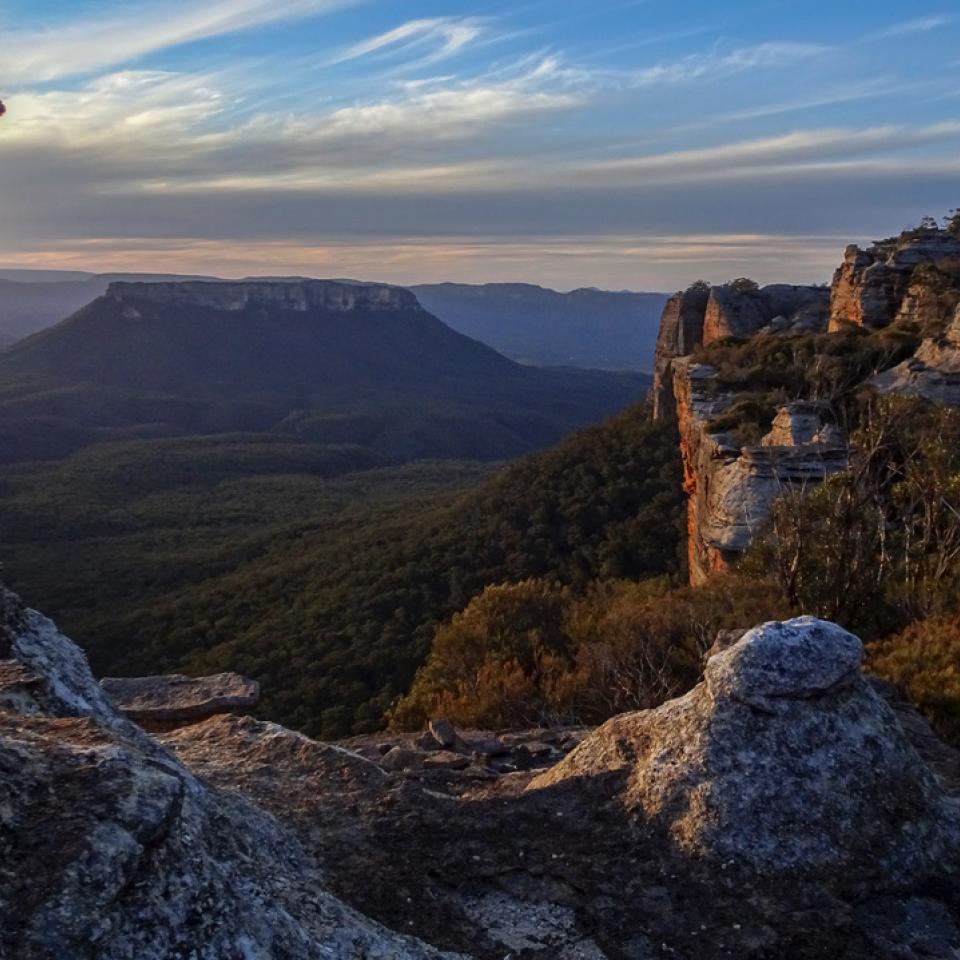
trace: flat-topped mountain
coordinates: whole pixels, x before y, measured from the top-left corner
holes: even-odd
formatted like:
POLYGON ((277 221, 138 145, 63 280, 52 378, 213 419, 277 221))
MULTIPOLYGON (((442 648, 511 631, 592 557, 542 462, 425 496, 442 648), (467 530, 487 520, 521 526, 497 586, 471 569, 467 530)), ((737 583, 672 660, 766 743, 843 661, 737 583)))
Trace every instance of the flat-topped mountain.
POLYGON ((515 366, 488 347, 457 334, 421 308, 412 292, 389 286, 359 286, 323 281, 299 282, 225 282, 115 283, 100 297, 62 323, 17 345, 2 362, 2 368, 116 386, 192 394, 304 391, 319 400, 382 386, 421 383, 425 393, 435 389, 437 377, 511 376, 515 366))
POLYGON ((0 460, 36 459, 61 454, 123 431, 125 437, 269 430, 316 442, 359 444, 398 459, 437 455, 496 460, 547 444, 572 429, 602 418, 640 397, 644 385, 642 377, 580 370, 546 370, 524 367, 446 326, 422 307, 412 292, 394 286, 328 281, 113 282, 106 293, 64 321, 19 343, 0 355, 0 393, 7 450, 0 435, 0 460), (27 421, 50 420, 42 435, 31 436, 27 421))
MULTIPOLYGON (((584 288, 563 293, 527 283, 494 283, 488 284, 434 283, 410 287, 423 307, 455 330, 489 345, 514 361, 539 365, 568 365, 598 369, 651 370, 658 319, 666 298, 664 294, 584 288)), ((88 274, 54 271, 0 270, 0 350, 17 340, 51 326, 105 293, 114 282, 215 281, 215 277, 137 274, 88 274)), ((309 278, 295 276, 245 277, 242 282, 302 283, 309 278)), ((337 283, 356 283, 338 279, 337 283)))

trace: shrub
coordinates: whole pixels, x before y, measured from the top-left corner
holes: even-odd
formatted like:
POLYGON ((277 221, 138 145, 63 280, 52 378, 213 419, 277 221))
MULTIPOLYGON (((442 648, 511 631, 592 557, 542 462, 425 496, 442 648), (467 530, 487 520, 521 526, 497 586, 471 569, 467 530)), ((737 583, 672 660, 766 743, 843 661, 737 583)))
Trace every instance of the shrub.
POLYGON ((773 585, 723 576, 702 588, 672 588, 667 580, 597 582, 581 594, 538 580, 489 588, 435 633, 433 648, 410 691, 390 712, 390 726, 399 729, 418 728, 431 718, 442 715, 463 726, 497 728, 562 723, 598 723, 619 712, 652 707, 689 689, 699 679, 703 652, 712 644, 719 628, 746 627, 787 614, 787 605, 773 585))
POLYGON ((871 671, 896 685, 921 711, 934 726, 939 735, 955 746, 960 746, 960 616, 955 615, 930 618, 916 622, 898 633, 872 645, 868 650, 868 666, 871 671))

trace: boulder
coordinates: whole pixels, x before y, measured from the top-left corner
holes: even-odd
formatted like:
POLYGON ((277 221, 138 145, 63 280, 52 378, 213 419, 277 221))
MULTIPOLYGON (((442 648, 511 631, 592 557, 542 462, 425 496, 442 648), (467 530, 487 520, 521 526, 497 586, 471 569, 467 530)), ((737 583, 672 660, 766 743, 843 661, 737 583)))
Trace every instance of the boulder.
POLYGON ((423 768, 428 770, 439 769, 462 770, 470 765, 470 758, 458 753, 447 750, 440 750, 424 755, 422 761, 423 768))
POLYGON ((575 791, 605 778, 617 784, 617 801, 631 817, 658 831, 682 854, 718 864, 739 864, 759 873, 817 875, 836 885, 916 883, 960 868, 960 800, 949 797, 910 743, 894 713, 861 674, 862 645, 859 639, 832 623, 803 617, 756 627, 708 660, 704 681, 684 697, 656 709, 617 717, 602 726, 559 764, 533 781, 530 790, 567 787, 575 791))
POLYGON ((442 719, 434 719, 429 722, 428 728, 429 732, 439 746, 447 749, 451 749, 455 747, 458 741, 457 733, 454 727, 448 720, 442 719))
POLYGON ((234 673, 222 673, 209 676, 194 678, 181 675, 168 675, 134 678, 103 678, 101 686, 116 706, 129 718, 139 721, 190 721, 202 719, 220 713, 252 709, 259 699, 259 684, 234 673))
POLYGON ((0 586, 0 954, 6 960, 46 960, 95 957, 99 960, 148 960, 283 957, 293 960, 369 958, 373 960, 437 960, 444 955, 415 939, 392 932, 337 899, 326 888, 325 873, 294 832, 234 790, 217 790, 194 776, 175 756, 119 713, 92 676, 83 653, 50 622, 0 586))

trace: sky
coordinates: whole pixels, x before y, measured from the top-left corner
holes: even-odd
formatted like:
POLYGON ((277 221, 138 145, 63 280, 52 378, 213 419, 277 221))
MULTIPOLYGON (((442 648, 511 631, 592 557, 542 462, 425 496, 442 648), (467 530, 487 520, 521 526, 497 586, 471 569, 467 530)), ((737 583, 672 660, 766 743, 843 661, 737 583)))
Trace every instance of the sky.
POLYGON ((288 274, 390 281, 527 281, 563 289, 585 286, 671 291, 699 278, 718 283, 743 274, 764 282, 827 282, 847 243, 869 241, 960 205, 960 13, 955 0, 875 0, 869 6, 844 0, 477 0, 0 0, 0 96, 9 111, 0 121, 0 266, 250 275, 288 274))

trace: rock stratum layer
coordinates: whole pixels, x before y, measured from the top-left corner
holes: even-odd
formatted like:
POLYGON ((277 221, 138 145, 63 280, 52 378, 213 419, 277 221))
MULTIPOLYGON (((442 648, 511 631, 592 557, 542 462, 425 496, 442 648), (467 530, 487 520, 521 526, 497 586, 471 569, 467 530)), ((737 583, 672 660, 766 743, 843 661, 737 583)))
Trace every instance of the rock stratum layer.
POLYGON ((168 723, 189 722, 228 712, 246 710, 255 706, 259 698, 259 684, 234 673, 224 673, 200 678, 172 675, 132 678, 103 678, 101 685, 117 708, 126 716, 139 722, 168 723))
POLYGON ((486 960, 624 960, 749 958, 899 960, 954 956, 960 945, 958 754, 937 741, 921 718, 887 690, 896 712, 860 676, 860 641, 831 624, 808 620, 762 626, 720 649, 708 663, 705 684, 659 709, 617 718, 595 731, 534 732, 497 737, 435 725, 424 735, 360 737, 346 745, 322 744, 272 723, 223 714, 151 738, 114 708, 90 674, 82 653, 49 622, 4 591, 0 600, 0 951, 5 960, 215 960, 282 957, 286 960, 405 960, 452 957, 486 960))
POLYGON ((695 286, 672 297, 665 306, 657 343, 652 401, 654 418, 677 422, 688 500, 688 558, 691 583, 701 584, 713 574, 728 568, 748 547, 769 516, 774 500, 785 491, 810 488, 848 465, 847 440, 836 426, 829 404, 798 400, 779 407, 771 430, 756 443, 744 446, 732 433, 718 430, 711 424, 748 395, 724 387, 720 372, 694 358, 698 349, 724 339, 837 332, 851 325, 873 330, 898 322, 921 330, 925 338, 914 356, 871 380, 878 392, 920 396, 937 403, 960 405, 960 238, 946 230, 920 229, 863 249, 850 246, 830 288, 773 285, 757 289, 742 281, 723 287, 695 286))

